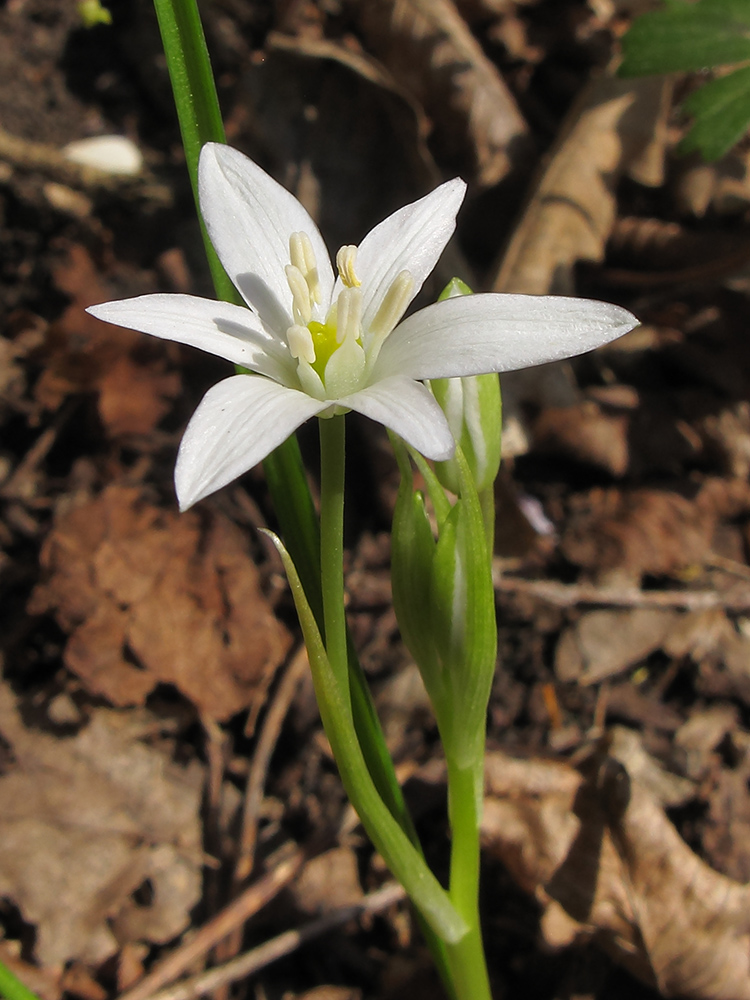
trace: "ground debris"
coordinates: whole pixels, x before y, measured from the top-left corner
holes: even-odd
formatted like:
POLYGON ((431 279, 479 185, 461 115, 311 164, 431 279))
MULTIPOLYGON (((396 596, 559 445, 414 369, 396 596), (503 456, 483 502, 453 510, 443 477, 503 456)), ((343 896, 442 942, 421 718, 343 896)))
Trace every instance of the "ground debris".
POLYGON ((436 124, 436 139, 443 157, 454 162, 455 168, 484 187, 490 187, 528 160, 529 146, 528 126, 503 78, 471 32, 451 0, 368 0, 358 5, 360 25, 368 46, 372 48, 401 84, 421 102, 436 124))
POLYGON ((692 852, 666 817, 652 786, 633 774, 613 754, 602 749, 577 770, 565 762, 515 759, 496 752, 487 761, 487 792, 482 836, 486 850, 502 860, 517 880, 543 906, 542 931, 548 945, 556 947, 593 939, 621 964, 667 997, 681 996, 695 1000, 747 1000, 750 996, 750 888, 714 871, 692 852))
POLYGON ((132 434, 144 435, 152 431, 169 410, 181 387, 181 378, 177 372, 168 368, 167 361, 169 350, 146 339, 139 333, 105 324, 84 312, 85 307, 113 298, 84 246, 73 244, 67 247, 55 273, 55 284, 73 300, 59 319, 49 326, 45 346, 45 368, 35 387, 35 398, 47 408, 54 411, 70 393, 97 392, 99 416, 106 431, 114 437, 132 434))
POLYGON ((137 739, 144 720, 137 714, 94 709, 87 724, 74 736, 61 738, 26 726, 12 691, 0 685, 0 732, 12 751, 13 761, 0 778, 0 893, 17 904, 25 920, 36 926, 36 958, 47 967, 73 959, 97 965, 112 955, 127 941, 165 942, 183 931, 201 894, 201 827, 199 817, 202 777, 197 763, 185 770, 137 739), (152 898, 146 905, 132 896, 148 880, 152 898))
POLYGON ((34 590, 29 609, 35 614, 53 611, 62 627, 70 634, 64 653, 65 663, 91 691, 118 706, 141 705, 158 683, 172 683, 204 714, 219 721, 249 707, 255 714, 263 702, 269 682, 290 647, 290 636, 273 614, 260 589, 258 572, 250 557, 241 531, 221 516, 180 515, 153 505, 139 489, 112 485, 94 499, 60 513, 40 556, 47 578, 34 590))

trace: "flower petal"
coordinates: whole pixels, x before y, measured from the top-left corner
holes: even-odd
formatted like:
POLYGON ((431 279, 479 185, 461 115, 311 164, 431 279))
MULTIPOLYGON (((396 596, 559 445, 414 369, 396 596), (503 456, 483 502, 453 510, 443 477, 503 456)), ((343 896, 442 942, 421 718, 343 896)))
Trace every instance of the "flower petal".
POLYGON ((294 380, 294 363, 286 347, 265 332, 257 329, 257 318, 246 308, 228 303, 180 294, 152 294, 91 306, 86 310, 100 320, 200 349, 269 377, 282 383, 294 380))
POLYGON ((417 379, 452 377, 517 370, 578 355, 610 342, 638 325, 638 320, 625 309, 608 303, 567 297, 494 294, 490 293, 453 298, 426 307, 404 320, 384 343, 373 372, 373 380, 399 373, 417 379))
POLYGON ((315 223, 297 199, 246 156, 227 145, 208 143, 202 148, 199 165, 199 192, 201 211, 212 243, 225 269, 247 302, 271 329, 281 332, 292 324, 291 310, 292 296, 286 279, 285 268, 290 262, 289 237, 295 232, 305 232, 311 241, 316 258, 323 301, 320 310, 322 320, 328 308, 333 284, 333 273, 327 249, 315 223))
POLYGON ((309 418, 330 406, 330 402, 314 399, 296 390, 287 388, 265 378, 251 375, 237 375, 219 382, 207 392, 188 424, 180 446, 175 471, 175 483, 180 509, 184 510, 232 481, 255 466, 309 418))
MULTIPOLYGON (((412 299, 416 296, 426 278, 432 271, 455 229, 456 217, 466 191, 466 184, 457 178, 443 184, 423 198, 398 210, 378 225, 366 236, 358 247, 355 268, 358 277, 362 283, 363 300, 363 328, 367 330, 390 285, 400 272, 406 268, 415 280, 412 299)), ((340 278, 335 289, 340 290, 340 278)))
POLYGON ((393 376, 370 385, 350 396, 339 399, 338 403, 363 414, 391 429, 422 454, 431 459, 441 461, 451 457, 455 449, 455 443, 446 419, 435 399, 425 386, 406 377, 393 376))

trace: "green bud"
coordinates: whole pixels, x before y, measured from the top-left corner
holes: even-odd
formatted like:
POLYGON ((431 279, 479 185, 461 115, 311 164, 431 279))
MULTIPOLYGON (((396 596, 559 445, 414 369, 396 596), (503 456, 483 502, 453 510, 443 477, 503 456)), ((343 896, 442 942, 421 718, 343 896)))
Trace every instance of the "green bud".
MULTIPOLYGON (((502 415, 499 376, 494 373, 459 378, 431 380, 430 387, 445 415, 454 437, 464 454, 478 491, 481 492, 491 487, 498 473, 501 455, 501 422, 502 415)), ((441 485, 455 494, 459 491, 460 478, 456 458, 434 464, 441 485)), ((457 278, 453 278, 440 295, 438 301, 462 295, 473 294, 469 286, 457 278)))
POLYGON ((447 756, 463 767, 471 763, 484 734, 486 708, 494 669, 497 641, 493 585, 481 506, 466 461, 458 448, 459 497, 451 507, 434 473, 420 456, 413 455, 426 480, 438 521, 437 540, 433 536, 421 495, 413 490, 413 476, 404 445, 396 446, 402 477, 394 517, 392 540, 392 577, 394 606, 402 635, 416 662, 433 705, 447 756))

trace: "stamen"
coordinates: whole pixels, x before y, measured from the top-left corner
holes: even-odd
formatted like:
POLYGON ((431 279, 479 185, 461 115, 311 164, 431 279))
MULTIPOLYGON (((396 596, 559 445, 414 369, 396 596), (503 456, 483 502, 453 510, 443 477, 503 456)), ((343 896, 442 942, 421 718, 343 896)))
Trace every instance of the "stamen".
POLYGON ((358 287, 362 284, 355 272, 355 267, 357 252, 357 245, 347 245, 341 247, 338 252, 336 258, 337 269, 342 282, 347 288, 353 288, 358 287))
POLYGON ((314 362, 316 357, 313 340, 310 330, 305 326, 296 324, 287 328, 287 341, 290 353, 292 357, 297 359, 302 358, 311 365, 314 362))
POLYGON ((321 291, 315 253, 310 239, 305 232, 295 232, 290 237, 290 263, 299 270, 305 280, 308 287, 311 302, 317 304, 321 302, 321 291))
MULTIPOLYGON (((388 289, 369 327, 370 335, 379 346, 401 319, 412 298, 415 283, 414 279, 408 270, 403 270, 397 276, 388 289)), ((368 354, 370 349, 368 344, 368 354)))
POLYGON ((285 268, 286 277, 292 294, 293 304, 293 315, 295 324, 305 326, 312 320, 312 309, 310 292, 308 284, 303 274, 297 266, 289 264, 285 268))
POLYGON ((338 299, 336 338, 338 345, 348 341, 355 342, 360 339, 361 331, 362 305, 362 292, 357 288, 347 288, 340 292, 338 299))

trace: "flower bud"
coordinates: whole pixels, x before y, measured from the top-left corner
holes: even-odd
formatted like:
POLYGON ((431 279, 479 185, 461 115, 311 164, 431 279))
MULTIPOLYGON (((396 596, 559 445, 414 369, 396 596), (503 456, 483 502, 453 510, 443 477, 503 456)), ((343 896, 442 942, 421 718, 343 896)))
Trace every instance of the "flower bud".
POLYGON ((486 706, 495 665, 496 637, 494 595, 481 507, 465 458, 458 451, 459 497, 452 506, 428 465, 415 456, 426 479, 438 522, 437 539, 433 535, 422 495, 413 489, 413 475, 406 450, 402 445, 396 449, 402 478, 395 510, 392 537, 392 578, 394 607, 402 636, 418 667, 431 700, 447 755, 463 766, 471 760, 485 724, 486 706))
MULTIPOLYGON (((501 454, 501 400, 499 378, 496 373, 474 376, 431 380, 430 387, 444 413, 457 444, 461 447, 477 489, 480 493, 491 487, 498 473, 501 454)), ((459 488, 459 476, 456 458, 436 463, 435 470, 441 484, 457 495, 459 488)), ((441 294, 438 301, 472 293, 470 288, 458 278, 453 278, 441 294)))

